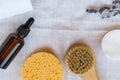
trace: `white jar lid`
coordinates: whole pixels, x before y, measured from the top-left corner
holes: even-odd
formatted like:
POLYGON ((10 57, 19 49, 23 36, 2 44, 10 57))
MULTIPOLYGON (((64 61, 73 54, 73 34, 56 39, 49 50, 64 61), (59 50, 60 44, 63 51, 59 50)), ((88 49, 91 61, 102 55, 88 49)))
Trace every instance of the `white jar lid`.
POLYGON ((120 60, 120 29, 116 30, 113 30, 107 33, 104 37, 102 41, 102 49, 105 55, 110 58, 116 60, 120 60))

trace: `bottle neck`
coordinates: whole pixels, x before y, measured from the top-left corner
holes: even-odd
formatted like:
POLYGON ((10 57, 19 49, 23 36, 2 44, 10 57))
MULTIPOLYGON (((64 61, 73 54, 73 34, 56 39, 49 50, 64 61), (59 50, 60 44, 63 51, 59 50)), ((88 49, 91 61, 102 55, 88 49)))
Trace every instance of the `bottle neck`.
POLYGON ((19 33, 16 33, 16 38, 22 40, 20 39, 24 39, 24 36, 19 33))

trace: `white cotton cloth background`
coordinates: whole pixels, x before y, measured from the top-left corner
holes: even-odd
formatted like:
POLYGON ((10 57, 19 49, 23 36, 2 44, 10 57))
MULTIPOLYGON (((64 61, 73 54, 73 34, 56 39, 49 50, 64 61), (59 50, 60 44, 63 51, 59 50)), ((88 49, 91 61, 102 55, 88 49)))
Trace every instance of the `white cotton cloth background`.
MULTIPOLYGON (((0 44, 2 44, 2 43, 9 33, 13 32, 17 29, 20 24, 25 22, 31 16, 35 18, 35 23, 32 25, 30 34, 25 38, 25 45, 16 57, 12 62, 9 67, 5 70, 0 69, 0 72, 1 80, 21 80, 21 76, 20 71, 21 73, 21 67, 27 57, 33 53, 40 50, 42 48, 47 47, 51 48, 62 63, 64 70, 64 75, 63 80, 83 80, 80 77, 70 72, 67 68, 64 62, 64 58, 66 50, 68 49, 70 45, 76 42, 85 43, 91 47, 93 49, 96 61, 96 69, 98 74, 99 80, 119 80, 120 78, 120 70, 119 65, 120 67, 120 61, 115 61, 110 59, 106 57, 101 48, 101 42, 103 37, 107 32, 111 30, 120 28, 120 16, 113 17, 108 19, 101 19, 100 15, 98 14, 88 14, 85 12, 86 8, 87 8, 92 5, 95 6, 101 6, 106 3, 105 1, 101 0, 88 0, 90 1, 82 0, 36 0, 32 0, 32 3, 34 10, 23 14, 11 17, 6 19, 0 20, 0 44)), ((112 0, 108 3, 112 2, 112 0)))
POLYGON ((31 0, 0 0, 0 19, 8 18, 12 16, 18 15, 32 10, 31 0))

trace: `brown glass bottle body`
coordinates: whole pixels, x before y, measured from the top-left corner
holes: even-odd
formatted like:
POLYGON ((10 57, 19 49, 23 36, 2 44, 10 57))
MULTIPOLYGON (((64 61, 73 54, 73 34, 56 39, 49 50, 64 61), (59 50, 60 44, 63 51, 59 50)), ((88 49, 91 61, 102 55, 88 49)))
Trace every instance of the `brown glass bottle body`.
POLYGON ((0 68, 6 69, 7 67, 18 53, 20 51, 24 44, 24 40, 25 39, 21 38, 22 37, 18 34, 13 33, 9 35, 3 43, 0 48, 0 68))

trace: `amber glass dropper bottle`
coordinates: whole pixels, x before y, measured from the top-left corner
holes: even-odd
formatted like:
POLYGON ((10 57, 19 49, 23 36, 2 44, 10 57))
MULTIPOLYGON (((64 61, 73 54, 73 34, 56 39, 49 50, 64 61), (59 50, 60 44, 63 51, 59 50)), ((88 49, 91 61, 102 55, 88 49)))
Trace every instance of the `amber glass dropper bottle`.
POLYGON ((30 26, 33 24, 34 20, 32 17, 30 18, 29 18, 27 22, 24 24, 23 24, 18 28, 16 33, 11 33, 6 39, 0 47, 0 68, 5 69, 6 69, 11 62, 21 49, 23 47, 24 43, 24 38, 29 34, 30 30, 30 26))

